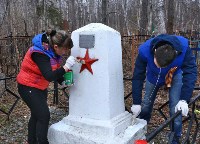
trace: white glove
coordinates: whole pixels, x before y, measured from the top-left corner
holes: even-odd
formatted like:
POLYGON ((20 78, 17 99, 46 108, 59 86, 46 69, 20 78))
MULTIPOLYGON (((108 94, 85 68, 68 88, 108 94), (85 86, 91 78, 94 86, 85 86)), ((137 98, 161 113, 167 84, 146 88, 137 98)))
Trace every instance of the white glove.
POLYGON ((72 56, 70 56, 66 61, 65 65, 63 65, 69 69, 71 69, 71 68, 76 62, 76 58, 75 58, 72 56))
POLYGON ((188 114, 189 109, 188 106, 187 102, 184 100, 180 100, 176 106, 175 107, 175 114, 178 110, 182 110, 182 114, 183 116, 187 116, 188 114))
POLYGON ((136 117, 140 114, 141 110, 141 105, 132 105, 131 110, 132 111, 134 116, 136 117))

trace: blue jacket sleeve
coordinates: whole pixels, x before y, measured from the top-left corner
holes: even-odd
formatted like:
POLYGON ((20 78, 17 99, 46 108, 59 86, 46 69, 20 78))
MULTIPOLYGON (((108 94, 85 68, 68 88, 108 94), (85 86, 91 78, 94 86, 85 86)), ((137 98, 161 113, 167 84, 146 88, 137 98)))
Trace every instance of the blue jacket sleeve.
POLYGON ((147 62, 144 60, 142 58, 139 53, 136 59, 134 71, 133 75, 132 84, 132 92, 133 104, 135 104, 140 105, 142 100, 142 93, 143 85, 146 75, 146 70, 147 62))
POLYGON ((195 85, 195 83, 197 79, 197 66, 195 60, 195 59, 190 48, 188 47, 187 51, 186 52, 182 67, 181 68, 183 72, 183 79, 182 77, 183 86, 182 86, 180 99, 183 100, 187 100, 185 101, 189 102, 191 97, 192 97, 193 90, 195 85))

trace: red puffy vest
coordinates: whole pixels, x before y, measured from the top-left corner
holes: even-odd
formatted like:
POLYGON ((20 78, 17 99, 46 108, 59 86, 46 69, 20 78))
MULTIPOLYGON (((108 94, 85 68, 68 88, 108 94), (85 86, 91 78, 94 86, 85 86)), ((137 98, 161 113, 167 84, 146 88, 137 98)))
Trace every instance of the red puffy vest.
MULTIPOLYGON (((42 75, 42 74, 39 69, 39 68, 36 63, 32 60, 31 55, 34 51, 31 50, 32 46, 27 52, 21 65, 21 68, 19 74, 17 76, 17 82, 20 84, 31 87, 37 88, 43 90, 47 88, 50 82, 45 79, 42 75)), ((52 70, 55 70, 59 68, 61 63, 61 59, 50 58, 50 62, 51 64, 52 70)))

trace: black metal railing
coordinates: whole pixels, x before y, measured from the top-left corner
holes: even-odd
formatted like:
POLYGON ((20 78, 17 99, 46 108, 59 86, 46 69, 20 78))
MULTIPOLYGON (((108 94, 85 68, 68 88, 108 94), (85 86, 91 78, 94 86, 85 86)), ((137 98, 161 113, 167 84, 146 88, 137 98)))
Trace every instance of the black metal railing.
MULTIPOLYGON (((4 88, 0 96, 0 100, 2 98, 6 91, 7 92, 8 92, 10 96, 15 98, 14 103, 11 104, 11 106, 5 109, 3 108, 1 108, 1 103, 0 106, 0 111, 6 115, 7 116, 7 120, 9 120, 10 116, 10 115, 14 109, 17 103, 20 99, 20 96, 19 96, 15 93, 8 87, 8 83, 7 80, 11 80, 12 78, 13 82, 16 78, 17 77, 6 77, 4 78, 0 78, 0 81, 3 81, 4 83, 4 88)), ((66 91, 67 87, 63 88, 59 88, 58 85, 58 83, 56 82, 54 82, 54 87, 53 89, 49 89, 48 92, 52 92, 53 90, 53 104, 54 104, 58 105, 59 99, 59 92, 57 91, 61 90, 62 91, 64 96, 68 98, 69 96, 69 95, 66 91)))
MULTIPOLYGON (((168 119, 158 127, 157 126, 156 130, 152 131, 151 133, 146 136, 146 141, 149 142, 154 138, 162 131, 164 131, 162 130, 170 124, 173 124, 174 119, 178 117, 181 113, 181 111, 178 111, 168 119)), ((171 143, 174 137, 175 136, 173 130, 170 134, 168 143, 172 144, 171 143)))
MULTIPOLYGON (((183 134, 184 139, 182 140, 182 144, 189 143, 195 143, 197 136, 197 135, 199 131, 199 127, 200 123, 198 118, 197 117, 195 112, 196 104, 197 101, 200 100, 200 94, 198 94, 198 95, 191 99, 190 103, 188 104, 191 109, 191 111, 189 115, 183 122, 188 122, 188 125, 187 130, 185 136, 183 134), (195 123, 195 132, 194 130, 192 138, 190 141, 190 136, 193 124, 194 121, 195 123)), ((146 140, 149 142, 159 133, 163 130, 166 126, 171 125, 173 126, 173 122, 175 118, 179 116, 181 113, 181 111, 179 111, 177 112, 169 118, 165 120, 166 121, 162 124, 152 132, 151 133, 147 135, 146 140)), ((171 135, 172 134, 169 138, 169 139, 168 143, 170 144, 172 141, 174 137, 173 127, 171 135)), ((162 111, 163 114, 162 115, 165 119, 166 117, 162 111)), ((165 106, 166 106, 166 102, 164 105, 165 106)), ((160 108, 162 107, 163 108, 163 104, 160 108)), ((196 88, 196 89, 200 89, 200 88, 196 88)))
POLYGON ((12 93, 12 89, 11 91, 10 89, 7 85, 7 80, 11 80, 11 79, 15 80, 16 77, 7 77, 3 78, 0 78, 0 81, 4 81, 4 89, 2 93, 1 94, 0 98, 5 94, 3 93, 8 92, 10 95, 11 96, 15 98, 15 100, 11 107, 10 106, 7 110, 0 108, 0 111, 7 115, 7 120, 9 120, 9 117, 13 110, 20 98, 18 95, 13 92, 12 93))
POLYGON ((67 87, 62 88, 58 87, 58 82, 56 81, 54 81, 54 88, 53 89, 49 89, 48 92, 52 92, 53 90, 53 104, 54 104, 58 105, 59 101, 59 91, 62 91, 63 95, 67 98, 69 98, 69 94, 65 91, 69 88, 67 87))
MULTIPOLYGON (((200 100, 200 94, 198 94, 198 95, 191 99, 191 100, 188 105, 191 109, 191 111, 188 116, 184 120, 183 118, 183 123, 188 122, 188 125, 186 133, 183 140, 182 139, 182 144, 189 143, 195 143, 197 136, 197 135, 199 131, 200 123, 199 121, 200 119, 197 118, 195 111, 196 106, 196 102, 200 100), (192 125, 194 128, 193 122, 195 122, 195 126, 192 138, 190 141, 190 134, 192 129, 192 125)), ((153 131, 148 134, 146 138, 147 142, 149 142, 157 136, 160 132, 164 130, 164 128, 170 125, 172 126, 170 135, 168 141, 169 144, 171 143, 174 138, 176 138, 173 131, 173 125, 174 119, 180 115, 181 113, 181 111, 178 111, 173 115, 169 118, 167 118, 167 117, 163 111, 163 108, 167 106, 169 104, 169 100, 162 105, 158 108, 153 110, 157 110, 160 114, 165 120, 164 123, 163 123, 159 126, 153 131)), ((132 94, 132 90, 131 92, 127 94, 124 98, 124 100, 128 99, 132 94)), ((133 79, 129 78, 124 78, 124 81, 130 81, 133 79)), ((200 87, 195 86, 194 90, 200 90, 200 87)), ((126 105, 125 109, 130 112, 126 105)))

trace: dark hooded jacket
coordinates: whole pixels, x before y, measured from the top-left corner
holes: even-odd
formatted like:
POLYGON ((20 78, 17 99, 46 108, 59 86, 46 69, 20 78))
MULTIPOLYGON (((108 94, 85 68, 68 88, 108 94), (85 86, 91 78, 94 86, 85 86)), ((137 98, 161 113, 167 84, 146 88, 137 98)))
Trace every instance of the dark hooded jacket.
POLYGON ((176 66, 177 68, 176 72, 173 74, 175 75, 178 73, 182 73, 183 78, 182 80, 183 84, 180 97, 182 101, 183 100, 189 101, 192 95, 193 90, 197 77, 197 67, 195 61, 195 59, 188 44, 188 40, 185 38, 181 36, 163 34, 153 38, 152 38, 148 40, 139 47, 139 53, 136 60, 135 65, 134 74, 133 72, 132 88, 133 104, 141 104, 142 94, 143 85, 145 78, 151 83, 159 87, 165 84, 165 77, 169 70, 174 67, 176 66), (159 45, 163 44, 166 43, 170 45, 177 51, 177 55, 176 57, 171 64, 164 68, 159 68, 155 65, 154 60, 154 51, 159 45))

